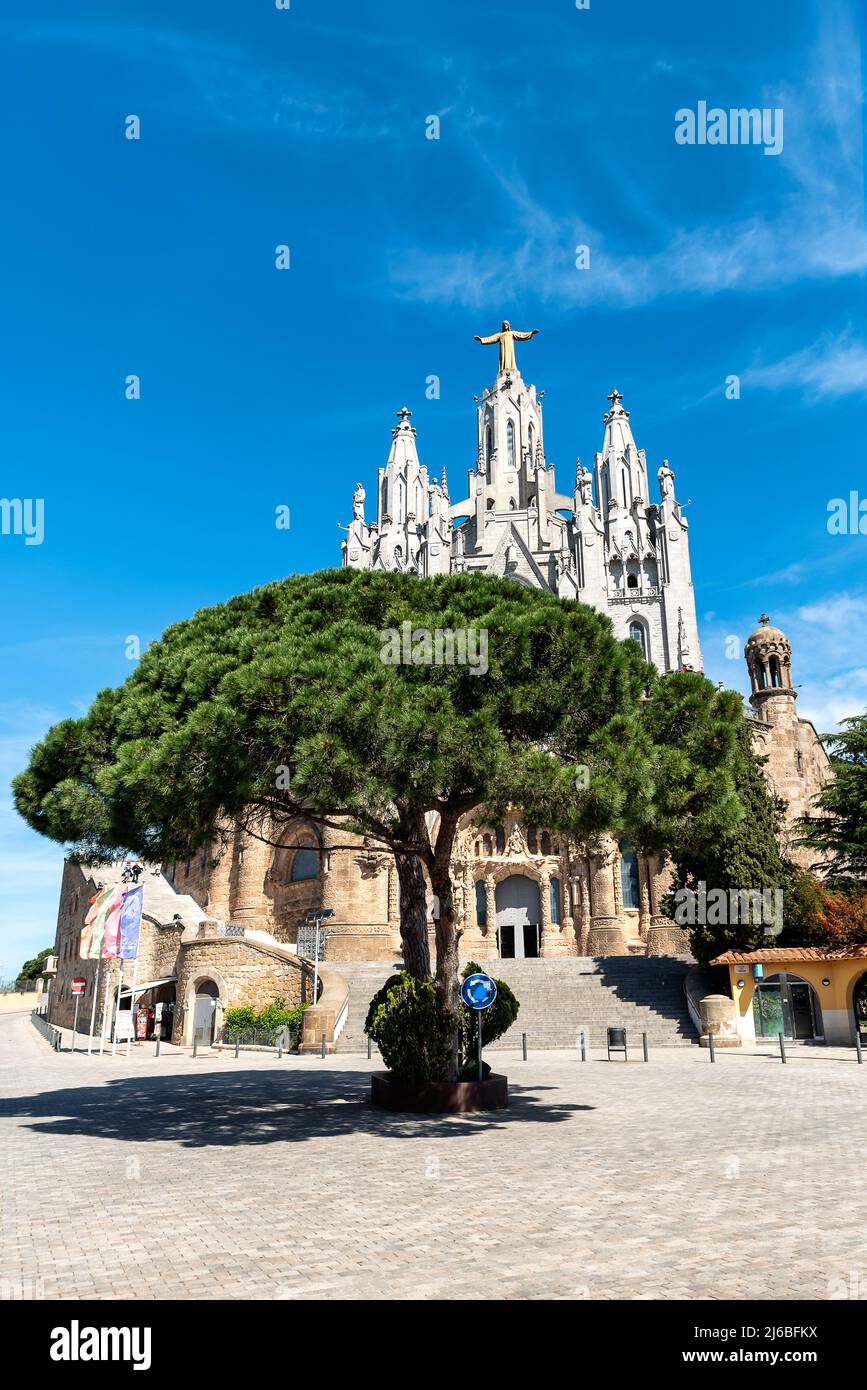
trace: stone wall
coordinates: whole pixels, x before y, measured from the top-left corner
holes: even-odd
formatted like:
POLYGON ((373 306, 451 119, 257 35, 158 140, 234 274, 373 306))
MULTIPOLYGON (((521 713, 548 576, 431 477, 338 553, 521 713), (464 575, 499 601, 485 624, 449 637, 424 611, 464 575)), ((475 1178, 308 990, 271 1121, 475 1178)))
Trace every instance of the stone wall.
POLYGON ((765 773, 770 788, 787 802, 781 846, 784 852, 803 867, 809 869, 816 861, 815 852, 793 845, 796 822, 810 810, 814 798, 831 774, 828 756, 811 722, 797 717, 794 691, 762 692, 759 717, 749 720, 756 754, 767 758, 765 773))
POLYGON ((182 943, 178 961, 174 1042, 191 1042, 195 994, 198 985, 205 981, 212 981, 219 991, 215 1036, 220 1037, 225 1009, 246 1006, 259 1010, 279 999, 289 1009, 303 1002, 305 988, 310 988, 301 961, 294 957, 288 958, 261 946, 255 946, 240 938, 205 935, 182 943))

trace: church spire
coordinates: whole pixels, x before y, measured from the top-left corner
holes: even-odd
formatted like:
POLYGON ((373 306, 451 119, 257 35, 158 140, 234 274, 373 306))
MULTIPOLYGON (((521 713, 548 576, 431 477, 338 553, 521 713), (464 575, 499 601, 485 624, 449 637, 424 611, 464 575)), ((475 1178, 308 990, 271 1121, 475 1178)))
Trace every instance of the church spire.
POLYGON ((628 447, 637 452, 629 421, 630 415, 622 406, 622 395, 616 387, 609 394, 607 398, 610 403, 610 407, 603 417, 605 429, 602 450, 603 456, 612 456, 618 461, 623 455, 628 447))

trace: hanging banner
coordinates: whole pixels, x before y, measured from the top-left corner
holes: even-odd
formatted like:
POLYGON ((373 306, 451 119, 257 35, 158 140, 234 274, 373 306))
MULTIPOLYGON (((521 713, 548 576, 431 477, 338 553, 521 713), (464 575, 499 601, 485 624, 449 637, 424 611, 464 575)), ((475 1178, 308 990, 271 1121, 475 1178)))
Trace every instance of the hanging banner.
POLYGON ((119 939, 120 917, 124 896, 124 890, 116 886, 106 904, 102 921, 99 916, 94 925, 94 950, 96 946, 97 932, 101 929, 101 936, 100 945, 102 958, 111 958, 117 956, 119 939))
POLYGON ((126 891, 119 919, 120 943, 118 954, 122 960, 136 959, 138 953, 143 903, 143 884, 126 891))
POLYGON ((110 886, 100 889, 90 900, 90 905, 80 937, 80 959, 99 958, 99 949, 93 951, 93 933, 95 921, 101 909, 107 902, 114 890, 110 886))

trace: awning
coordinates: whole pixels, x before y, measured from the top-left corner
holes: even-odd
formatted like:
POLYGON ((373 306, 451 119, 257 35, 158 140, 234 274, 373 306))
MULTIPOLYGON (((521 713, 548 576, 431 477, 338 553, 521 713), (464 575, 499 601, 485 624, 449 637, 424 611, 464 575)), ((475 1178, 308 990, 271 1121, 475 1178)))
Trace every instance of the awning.
POLYGON ((133 993, 140 994, 149 990, 163 985, 177 982, 177 977, 172 976, 159 979, 138 983, 133 987, 123 988, 120 993, 120 997, 131 996, 133 993))

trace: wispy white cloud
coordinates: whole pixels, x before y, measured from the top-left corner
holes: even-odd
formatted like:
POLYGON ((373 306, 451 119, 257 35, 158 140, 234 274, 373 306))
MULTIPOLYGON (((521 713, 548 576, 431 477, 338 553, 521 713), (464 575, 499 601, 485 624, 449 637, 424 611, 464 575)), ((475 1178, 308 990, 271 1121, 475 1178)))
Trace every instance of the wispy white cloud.
POLYGON ((867 393, 867 343, 847 330, 841 334, 824 336, 810 346, 790 354, 775 362, 752 368, 742 374, 742 383, 748 387, 775 390, 795 389, 801 391, 809 401, 830 400, 867 393))
POLYGON ((156 26, 46 20, 37 22, 8 20, 0 23, 0 31, 21 44, 74 46, 131 57, 139 62, 156 64, 195 91, 197 100, 179 102, 169 81, 162 86, 162 104, 182 111, 186 122, 201 120, 240 132, 288 134, 345 141, 378 139, 393 133, 394 125, 383 101, 374 109, 359 88, 338 79, 311 81, 302 71, 288 63, 263 63, 236 45, 223 42, 207 34, 156 26))
MULTIPOLYGON (((698 221, 691 226, 671 225, 660 208, 646 206, 647 221, 661 225, 655 249, 622 250, 615 226, 598 227, 573 212, 551 210, 535 197, 521 173, 504 174, 480 151, 481 170, 498 188, 506 211, 494 223, 503 234, 498 245, 481 244, 438 251, 417 247, 392 251, 388 270, 397 293, 427 303, 458 303, 474 309, 509 288, 511 293, 529 291, 566 309, 599 302, 627 309, 676 295, 711 296, 731 289, 746 292, 813 279, 818 281, 863 274, 867 268, 867 232, 864 220, 864 173, 860 133, 862 99, 859 34, 851 8, 837 3, 822 10, 819 31, 800 87, 766 92, 768 104, 784 106, 787 136, 780 193, 767 196, 771 207, 716 221, 698 221), (591 269, 575 269, 575 247, 590 246, 591 269)), ((849 369, 859 369, 853 356, 849 369)))

